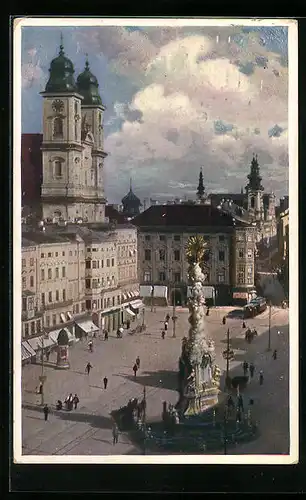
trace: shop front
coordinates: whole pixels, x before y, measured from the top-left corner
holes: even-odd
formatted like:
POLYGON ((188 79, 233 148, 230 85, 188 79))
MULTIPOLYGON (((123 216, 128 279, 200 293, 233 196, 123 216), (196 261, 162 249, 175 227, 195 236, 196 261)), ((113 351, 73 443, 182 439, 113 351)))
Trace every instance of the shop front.
POLYGON ((234 287, 233 292, 233 305, 242 306, 244 306, 254 298, 257 294, 255 289, 251 288, 243 288, 239 289, 234 287))
POLYGON ((99 327, 95 325, 91 319, 82 319, 84 320, 79 320, 75 321, 75 334, 76 338, 80 338, 90 336, 90 337, 94 337, 98 334, 99 330, 99 327))
POLYGON ((101 326, 102 332, 105 328, 108 332, 116 331, 119 327, 124 321, 121 312, 120 308, 116 307, 118 308, 104 310, 101 314, 101 326))

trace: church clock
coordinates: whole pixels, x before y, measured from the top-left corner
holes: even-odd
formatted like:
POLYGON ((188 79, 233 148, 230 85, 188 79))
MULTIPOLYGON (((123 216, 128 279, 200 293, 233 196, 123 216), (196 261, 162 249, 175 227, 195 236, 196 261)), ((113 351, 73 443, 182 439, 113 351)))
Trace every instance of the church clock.
POLYGON ((56 112, 62 112, 64 108, 64 104, 62 100, 58 99, 57 99, 53 101, 52 105, 52 109, 56 112))

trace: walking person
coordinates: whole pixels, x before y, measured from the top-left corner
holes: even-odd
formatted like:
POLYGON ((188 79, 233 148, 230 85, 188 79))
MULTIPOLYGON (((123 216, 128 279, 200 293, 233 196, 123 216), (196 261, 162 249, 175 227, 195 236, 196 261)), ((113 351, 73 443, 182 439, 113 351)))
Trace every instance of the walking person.
POLYGON ((137 373, 138 368, 136 362, 133 367, 134 374, 135 378, 137 373))
POLYGON ((88 348, 90 352, 93 352, 93 342, 90 340, 88 344, 88 348))
POLYGON ((119 337, 122 338, 123 336, 123 334, 124 330, 122 326, 120 326, 119 329, 119 337))
POLYGON ((136 363, 138 370, 140 367, 140 359, 138 355, 135 362, 135 365, 136 363))
POLYGON ((44 383, 40 382, 37 390, 37 394, 42 394, 43 390, 43 384, 44 383))
POLYGON ((105 376, 103 380, 104 388, 105 389, 107 389, 108 380, 109 379, 105 376))
POLYGON ((163 340, 164 338, 165 340, 165 330, 162 330, 161 335, 163 340))
POLYGON ((43 409, 44 415, 44 420, 46 421, 48 420, 49 408, 47 404, 46 403, 43 409))
POLYGON ((242 411, 242 412, 244 411, 243 398, 241 394, 239 394, 238 399, 238 409, 242 411))
POLYGON ((118 442, 119 435, 119 431, 118 427, 116 423, 114 423, 112 431, 113 439, 113 445, 117 444, 118 442))
POLYGON ((249 366, 246 360, 245 362, 244 360, 243 364, 243 368, 244 376, 246 376, 248 371, 249 366))
POLYGON ((262 385, 263 385, 264 378, 262 369, 259 373, 259 384, 262 385))
POLYGON ((222 320, 223 325, 227 324, 226 323, 226 316, 224 316, 222 320))
POLYGON ((169 322, 170 318, 170 316, 168 312, 165 319, 165 322, 169 322))
POLYGON ((73 402, 74 398, 71 392, 68 398, 68 409, 70 412, 73 408, 73 402))
POLYGON ((74 409, 76 410, 77 408, 78 402, 79 404, 79 399, 76 393, 73 398, 74 409))
POLYGON ((167 331, 168 329, 168 321, 165 321, 164 326, 164 330, 167 331))
POLYGON ((243 330, 244 329, 246 328, 246 324, 245 321, 243 321, 242 326, 243 330))
POLYGON ((126 322, 126 328, 129 329, 130 329, 130 322, 129 318, 126 322))
POLYGON ((88 362, 85 368, 85 372, 89 375, 91 368, 93 368, 91 364, 88 362))
POLYGON ((250 370, 250 377, 253 378, 255 369, 255 367, 253 363, 250 363, 249 372, 250 370))
POLYGON ((109 336, 108 330, 105 330, 104 335, 104 340, 107 341, 109 336))
POLYGON ((276 348, 273 352, 272 356, 275 361, 277 358, 277 351, 276 348))

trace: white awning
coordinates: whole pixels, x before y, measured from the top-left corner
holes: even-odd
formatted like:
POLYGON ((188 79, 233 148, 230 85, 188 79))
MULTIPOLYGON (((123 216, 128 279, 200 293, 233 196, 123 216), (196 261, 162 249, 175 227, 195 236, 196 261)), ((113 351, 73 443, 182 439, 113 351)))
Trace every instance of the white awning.
POLYGON ((86 321, 82 321, 77 322, 76 320, 76 324, 86 333, 91 333, 99 331, 99 327, 98 327, 90 320, 84 320, 86 321))
POLYGON ((144 305, 142 301, 143 300, 138 299, 138 300, 131 301, 130 304, 133 308, 140 309, 138 308, 144 307, 144 305))
POLYGON ((52 340, 53 342, 57 344, 57 340, 59 332, 63 329, 67 333, 69 341, 75 340, 75 338, 73 334, 66 328, 63 328, 59 329, 49 332, 49 336, 52 340))
POLYGON ((122 294, 123 300, 126 300, 127 298, 128 297, 124 294, 122 294))
POLYGON ((23 342, 21 345, 21 349, 22 361, 23 361, 30 358, 34 355, 35 355, 35 351, 32 350, 29 345, 28 344, 29 349, 26 348, 23 342), (31 349, 31 353, 30 350, 30 348, 31 349), (34 354, 32 354, 33 351, 34 354))
POLYGON ((66 322, 66 319, 64 313, 61 313, 60 316, 61 321, 64 323, 66 322))
POLYGON ((30 356, 35 356, 35 351, 30 345, 27 341, 23 341, 22 344, 22 345, 30 354, 30 356))
POLYGON ((132 309, 126 308, 125 310, 129 315, 134 317, 135 315, 135 313, 130 310, 132 309))
POLYGON ((29 338, 27 341, 34 351, 41 350, 43 347, 44 349, 53 346, 55 342, 49 337, 46 338, 42 336, 41 336, 30 339, 32 338, 29 338))
POLYGON ((72 318, 72 316, 71 312, 67 312, 68 321, 69 320, 73 319, 72 318))

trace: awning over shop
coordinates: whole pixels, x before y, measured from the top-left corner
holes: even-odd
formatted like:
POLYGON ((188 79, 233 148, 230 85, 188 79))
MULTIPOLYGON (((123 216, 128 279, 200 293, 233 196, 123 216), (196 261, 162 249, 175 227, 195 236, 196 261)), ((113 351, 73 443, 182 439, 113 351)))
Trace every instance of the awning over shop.
POLYGON ((99 331, 99 327, 98 327, 90 320, 86 320, 84 321, 76 321, 76 324, 86 333, 93 333, 99 331))
POLYGON ((21 346, 21 350, 22 360, 23 361, 30 358, 36 354, 34 350, 30 347, 30 345, 25 342, 22 342, 21 346))
POLYGON ((143 300, 138 299, 138 300, 131 301, 129 305, 135 309, 140 309, 138 308, 144 307, 144 305, 142 301, 143 300))
POLYGON ((130 316, 134 317, 135 315, 135 314, 131 309, 127 308, 125 308, 125 310, 130 316))
POLYGON ((128 297, 124 294, 122 294, 123 301, 124 300, 128 299, 126 298, 128 297))
POLYGON ((61 313, 60 316, 61 321, 64 323, 66 322, 66 319, 64 313, 61 313))
POLYGON ((26 350, 30 353, 31 356, 35 356, 36 355, 35 351, 30 345, 27 341, 23 341, 22 344, 26 350))
POLYGON ((49 337, 46 338, 42 336, 38 336, 40 337, 30 338, 27 341, 34 351, 36 351, 40 350, 44 348, 45 349, 54 345, 55 342, 49 337))
POLYGON ((69 320, 73 319, 72 318, 72 316, 71 312, 67 312, 68 321, 69 320))

